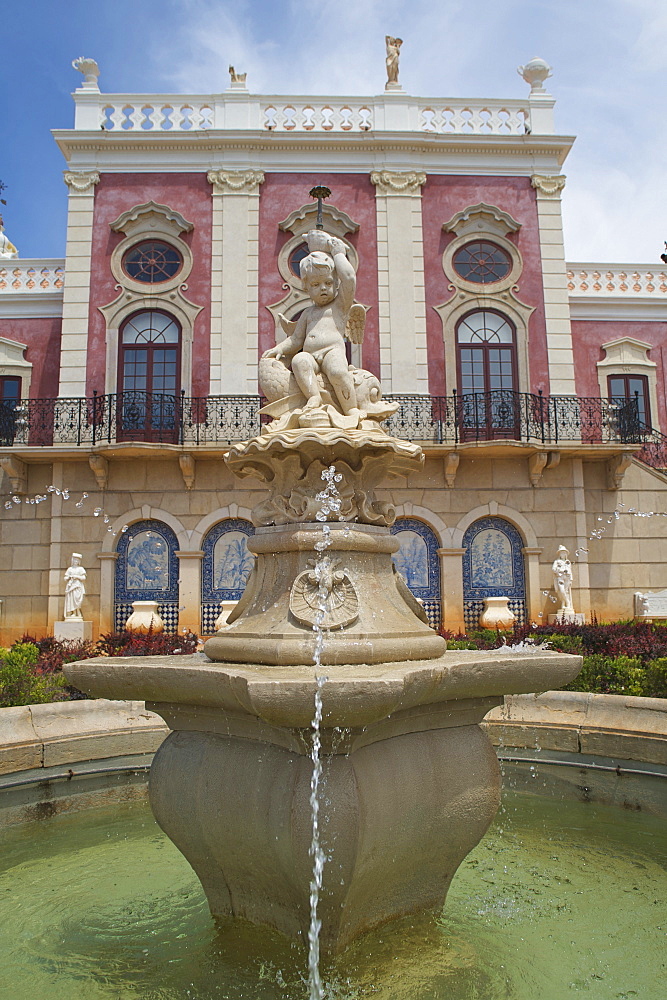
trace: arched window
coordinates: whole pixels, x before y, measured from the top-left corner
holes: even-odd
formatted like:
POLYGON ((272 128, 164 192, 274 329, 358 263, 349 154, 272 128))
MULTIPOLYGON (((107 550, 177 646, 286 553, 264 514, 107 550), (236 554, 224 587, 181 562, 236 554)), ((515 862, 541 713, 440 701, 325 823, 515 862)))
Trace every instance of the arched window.
POLYGON ((394 564, 412 592, 422 602, 432 628, 439 628, 441 620, 440 578, 437 536, 427 524, 415 518, 398 518, 390 530, 397 538, 400 544, 400 549, 393 557, 394 564))
POLYGON ((486 597, 505 596, 509 598, 509 607, 515 615, 519 624, 524 624, 526 615, 526 600, 524 558, 522 551, 524 542, 517 528, 505 519, 497 517, 483 517, 469 526, 463 537, 463 549, 464 621, 467 628, 477 628, 486 597))
POLYGON ((178 322, 166 312, 155 310, 145 310, 129 317, 122 326, 120 338, 118 429, 119 440, 177 441, 180 382, 181 333, 178 322))
POLYGON ((122 629, 132 611, 132 601, 157 600, 159 613, 165 624, 165 631, 176 632, 178 625, 178 560, 176 556, 178 542, 174 531, 160 520, 145 520, 133 523, 127 531, 121 535, 117 547, 118 556, 115 566, 115 581, 114 622, 116 630, 122 629))
POLYGON ((228 518, 211 527, 203 541, 202 582, 201 632, 204 636, 215 633, 214 623, 220 613, 222 601, 238 601, 242 595, 254 563, 254 558, 247 548, 247 539, 256 532, 252 523, 242 518, 228 518))
POLYGON ((463 438, 513 438, 517 436, 519 412, 517 394, 517 367, 515 330, 509 320, 499 312, 488 310, 477 310, 462 317, 457 326, 457 356, 459 391, 461 396, 459 420, 463 438))

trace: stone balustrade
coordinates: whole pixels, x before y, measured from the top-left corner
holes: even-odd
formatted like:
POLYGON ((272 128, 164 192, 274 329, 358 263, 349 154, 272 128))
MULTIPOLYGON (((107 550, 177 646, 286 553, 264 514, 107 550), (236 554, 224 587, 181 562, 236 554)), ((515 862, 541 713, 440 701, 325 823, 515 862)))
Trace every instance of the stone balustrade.
POLYGON ((307 133, 385 131, 403 131, 433 134, 520 136, 528 133, 553 134, 552 98, 505 101, 482 99, 435 99, 415 98, 401 92, 365 98, 351 97, 260 96, 237 90, 220 95, 199 96, 169 95, 114 95, 80 91, 75 92, 75 129, 82 130, 176 132, 204 130, 244 130, 307 133))
POLYGON ((632 298, 649 296, 656 299, 667 295, 667 268, 642 264, 607 264, 571 263, 566 265, 569 294, 571 298, 586 297, 619 297, 632 298))
POLYGON ((14 259, 0 261, 0 294, 25 293, 35 294, 56 293, 61 292, 64 284, 64 260, 42 259, 14 259))

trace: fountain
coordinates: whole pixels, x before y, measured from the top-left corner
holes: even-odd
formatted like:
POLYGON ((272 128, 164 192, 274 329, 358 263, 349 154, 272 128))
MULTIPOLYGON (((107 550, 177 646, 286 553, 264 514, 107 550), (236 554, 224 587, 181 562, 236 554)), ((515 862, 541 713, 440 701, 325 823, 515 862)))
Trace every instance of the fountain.
POLYGON ((280 317, 287 337, 260 359, 259 376, 271 421, 259 436, 231 448, 225 461, 238 477, 253 476, 267 484, 268 494, 252 512, 257 531, 248 544, 257 559, 243 597, 225 625, 205 645, 205 656, 93 659, 67 666, 68 679, 83 691, 102 697, 140 699, 165 719, 172 731, 155 756, 150 779, 150 802, 158 823, 194 868, 215 917, 241 917, 305 943, 312 923, 312 786, 324 788, 317 829, 324 864, 319 870, 317 923, 322 951, 334 955, 361 934, 387 921, 442 905, 457 868, 486 832, 499 806, 500 774, 495 751, 478 723, 508 694, 546 690, 567 683, 580 669, 580 658, 539 650, 481 653, 448 651, 392 564, 398 545, 389 530, 396 512, 375 493, 386 477, 408 476, 424 462, 419 446, 390 437, 380 424, 392 411, 374 374, 347 365, 343 337, 361 344, 365 312, 354 300, 355 276, 343 242, 323 231, 320 210, 300 272, 312 303, 294 324, 280 317))

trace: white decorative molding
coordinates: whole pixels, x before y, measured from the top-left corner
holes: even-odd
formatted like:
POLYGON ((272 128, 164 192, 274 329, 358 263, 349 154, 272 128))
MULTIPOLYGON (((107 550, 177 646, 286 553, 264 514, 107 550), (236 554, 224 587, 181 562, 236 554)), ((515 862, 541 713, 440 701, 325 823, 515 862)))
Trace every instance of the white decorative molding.
MULTIPOLYGON (((309 202, 289 214, 286 219, 279 223, 279 229, 284 232, 290 232, 295 236, 302 236, 314 228, 317 214, 317 202, 309 202)), ((349 233, 357 233, 360 227, 351 217, 334 205, 323 203, 322 212, 324 228, 330 234, 342 239, 349 233)))
POLYGON ((638 375, 646 377, 649 395, 650 417, 652 426, 659 429, 659 419, 657 377, 657 364, 648 358, 648 353, 654 346, 630 337, 622 337, 601 345, 601 349, 605 351, 605 358, 596 363, 601 399, 609 398, 608 377, 615 375, 638 375))
POLYGON ((550 120, 533 122, 536 103, 552 106, 554 100, 544 91, 531 92, 529 100, 474 98, 420 98, 411 96, 398 89, 371 97, 321 95, 317 96, 289 95, 259 97, 249 93, 242 84, 232 85, 226 93, 213 95, 123 94, 99 94, 85 84, 75 95, 75 129, 121 133, 170 132, 186 133, 228 129, 283 134, 358 134, 396 130, 445 135, 524 136, 531 131, 548 135, 550 120))
POLYGON ((108 460, 104 456, 92 453, 88 457, 89 465, 95 477, 97 486, 101 491, 105 491, 108 486, 109 464, 108 460))
POLYGON ((667 301, 667 268, 659 269, 649 264, 610 264, 568 263, 567 270, 568 289, 571 298, 589 297, 613 299, 617 298, 632 299, 642 298, 667 301))
POLYGON ((110 226, 113 231, 125 233, 125 238, 112 250, 109 265, 120 292, 112 301, 98 307, 106 322, 106 348, 105 393, 117 392, 118 336, 120 327, 129 316, 141 310, 161 309, 174 317, 180 323, 182 335, 181 358, 181 384, 187 393, 191 391, 192 371, 192 344, 195 321, 203 306, 189 300, 185 295, 186 283, 194 263, 191 248, 179 235, 191 231, 195 227, 178 212, 165 205, 149 201, 123 212, 110 226), (130 277, 123 268, 123 259, 128 250, 144 239, 163 239, 178 250, 183 260, 182 266, 171 278, 155 284, 138 281, 130 277))
POLYGON ((109 227, 114 231, 123 233, 127 236, 131 236, 137 231, 144 233, 149 230, 156 230, 167 235, 180 236, 182 232, 191 232, 194 228, 193 224, 185 219, 182 214, 166 205, 160 204, 151 200, 123 212, 109 227))
POLYGON ((458 237, 478 235, 482 232, 504 237, 521 229, 521 224, 508 213, 495 206, 481 202, 456 213, 448 222, 443 224, 442 229, 446 232, 454 232, 458 237))
POLYGON ((207 172, 207 180, 213 185, 213 194, 253 194, 258 193, 260 185, 264 183, 265 177, 263 171, 250 169, 246 170, 230 170, 220 169, 207 172))
POLYGON ((13 376, 21 379, 21 390, 20 395, 21 399, 28 399, 30 395, 30 388, 33 365, 25 359, 24 353, 27 349, 28 345, 0 336, 0 376, 13 376))
POLYGON ((14 260, 7 264, 0 264, 0 296, 18 293, 37 295, 51 294, 55 292, 61 293, 64 285, 64 259, 51 260, 41 259, 24 259, 14 260))
POLYGON ((26 494, 28 490, 28 468, 26 463, 14 455, 0 455, 0 467, 9 479, 12 493, 19 495, 26 494))
POLYGON ((98 171, 94 170, 92 171, 64 171, 63 175, 64 181, 72 193, 90 194, 94 191, 94 187, 99 183, 100 175, 98 171))
POLYGON ((516 292, 518 282, 523 271, 523 259, 516 245, 506 238, 506 232, 516 232, 521 226, 511 216, 495 207, 481 203, 458 212, 448 223, 443 225, 443 230, 457 232, 457 237, 448 244, 442 256, 443 271, 454 293, 446 302, 433 307, 438 314, 442 323, 445 354, 445 368, 453 382, 457 369, 456 328, 459 321, 470 311, 493 309, 505 315, 514 326, 516 333, 516 350, 518 366, 518 391, 530 392, 530 375, 528 341, 528 324, 535 307, 521 301, 516 292), (457 272, 453 261, 455 254, 473 239, 488 238, 504 250, 512 263, 506 276, 490 284, 481 284, 464 279, 457 272))
POLYGON ((547 197, 559 197, 566 184, 566 177, 563 175, 554 175, 556 176, 537 174, 533 174, 531 178, 531 185, 537 190, 538 194, 547 197))
POLYGON ((425 172, 409 171, 395 171, 384 170, 380 171, 373 171, 370 176, 370 180, 377 188, 379 193, 385 195, 400 195, 413 196, 421 194, 421 188, 425 185, 427 178, 425 172))

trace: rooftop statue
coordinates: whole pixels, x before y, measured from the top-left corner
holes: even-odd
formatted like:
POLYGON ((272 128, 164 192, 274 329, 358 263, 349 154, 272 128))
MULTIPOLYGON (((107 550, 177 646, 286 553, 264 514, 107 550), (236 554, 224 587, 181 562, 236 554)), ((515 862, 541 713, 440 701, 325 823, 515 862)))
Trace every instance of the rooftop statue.
POLYGON ((398 404, 382 402, 379 380, 373 374, 347 364, 345 339, 357 345, 363 342, 365 311, 363 306, 355 302, 356 276, 343 241, 317 228, 306 236, 309 253, 300 263, 301 284, 312 302, 295 321, 289 321, 280 313, 280 322, 288 337, 263 354, 259 367, 259 384, 270 405, 262 411, 279 420, 268 426, 270 431, 299 427, 335 427, 347 429, 371 429, 396 410, 398 404))
POLYGON ((236 71, 233 65, 230 65, 228 69, 230 76, 231 84, 242 85, 245 87, 247 75, 247 73, 240 73, 236 71))
POLYGON ((0 215, 0 258, 5 259, 13 259, 19 256, 17 248, 14 245, 4 233, 2 217, 0 215))
POLYGON ((399 62, 400 50, 402 43, 402 39, 386 36, 386 60, 387 80, 386 89, 392 88, 398 86, 399 62))

